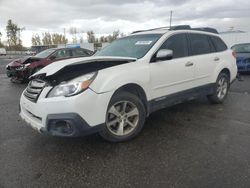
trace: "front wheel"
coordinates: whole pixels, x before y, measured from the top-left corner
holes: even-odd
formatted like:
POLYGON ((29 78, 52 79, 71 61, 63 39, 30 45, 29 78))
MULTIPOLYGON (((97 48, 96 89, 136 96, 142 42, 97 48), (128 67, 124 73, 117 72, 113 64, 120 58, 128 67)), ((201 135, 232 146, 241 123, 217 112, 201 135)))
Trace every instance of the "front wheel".
POLYGON ((217 79, 215 88, 212 95, 209 95, 208 98, 211 103, 219 104, 223 102, 225 99, 228 93, 230 85, 230 80, 228 75, 222 72, 223 73, 220 73, 217 79))
POLYGON ((105 140, 113 142, 120 142, 129 140, 135 137, 141 130, 144 124, 145 119, 145 115, 146 115, 144 106, 140 99, 136 96, 132 94, 127 92, 123 92, 113 96, 108 107, 106 115, 106 120, 104 128, 100 133, 100 134, 105 140))

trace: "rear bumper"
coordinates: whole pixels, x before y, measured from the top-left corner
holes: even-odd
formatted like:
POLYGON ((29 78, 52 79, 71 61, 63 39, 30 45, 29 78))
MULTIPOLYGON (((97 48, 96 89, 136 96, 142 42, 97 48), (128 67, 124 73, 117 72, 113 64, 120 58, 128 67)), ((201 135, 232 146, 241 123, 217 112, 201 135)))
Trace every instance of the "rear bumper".
POLYGON ((238 72, 249 72, 250 70, 250 65, 246 64, 237 64, 238 72))

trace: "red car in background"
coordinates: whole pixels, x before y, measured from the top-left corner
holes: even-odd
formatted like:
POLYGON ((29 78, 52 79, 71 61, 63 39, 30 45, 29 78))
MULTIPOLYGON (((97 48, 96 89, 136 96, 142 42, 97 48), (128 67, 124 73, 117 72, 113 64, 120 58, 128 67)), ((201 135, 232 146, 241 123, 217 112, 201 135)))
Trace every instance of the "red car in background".
POLYGON ((17 59, 13 61, 6 66, 6 73, 8 77, 11 77, 11 81, 16 82, 16 81, 23 82, 28 81, 28 78, 33 74, 49 64, 50 64, 56 61, 72 58, 81 57, 85 57, 93 55, 93 52, 89 50, 81 48, 52 48, 43 51, 34 56, 25 57, 21 59, 17 59))

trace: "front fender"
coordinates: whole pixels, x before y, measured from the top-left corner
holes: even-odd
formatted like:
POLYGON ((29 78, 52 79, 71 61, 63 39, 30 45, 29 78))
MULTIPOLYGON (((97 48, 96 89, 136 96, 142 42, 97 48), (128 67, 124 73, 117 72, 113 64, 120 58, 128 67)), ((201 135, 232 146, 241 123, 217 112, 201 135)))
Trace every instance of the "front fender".
POLYGON ((136 84, 140 86, 144 91, 148 100, 152 99, 151 98, 150 89, 149 87, 150 83, 150 79, 149 72, 147 64, 136 62, 134 62, 132 66, 132 63, 131 63, 113 67, 99 71, 97 77, 91 85, 90 88, 96 92, 97 93, 114 92, 121 87, 128 84, 136 84))

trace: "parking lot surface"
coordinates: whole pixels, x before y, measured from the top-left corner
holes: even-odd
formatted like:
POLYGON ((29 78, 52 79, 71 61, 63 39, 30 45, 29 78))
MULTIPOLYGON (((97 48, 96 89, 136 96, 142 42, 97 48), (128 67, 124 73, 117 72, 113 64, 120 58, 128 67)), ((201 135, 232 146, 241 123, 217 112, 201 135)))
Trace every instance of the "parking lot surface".
POLYGON ((236 81, 233 85, 226 101, 221 105, 211 105, 205 97, 153 113, 147 120, 142 133, 134 140, 124 143, 114 144, 103 141, 97 134, 81 138, 58 138, 45 136, 38 133, 21 121, 18 115, 18 104, 21 93, 25 85, 11 83, 4 73, 5 65, 12 59, 0 57, 0 187, 119 187, 189 187, 193 188, 238 187, 250 187, 250 75, 243 75, 244 82, 236 81))

